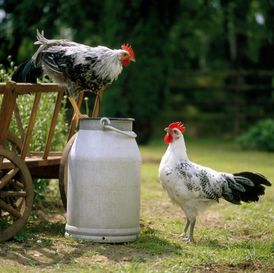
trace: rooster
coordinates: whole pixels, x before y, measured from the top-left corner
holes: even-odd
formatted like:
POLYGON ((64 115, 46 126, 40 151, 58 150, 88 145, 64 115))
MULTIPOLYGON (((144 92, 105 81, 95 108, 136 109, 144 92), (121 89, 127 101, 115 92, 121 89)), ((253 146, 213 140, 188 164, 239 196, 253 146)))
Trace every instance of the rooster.
POLYGON ((92 47, 67 40, 49 40, 44 37, 44 33, 37 30, 37 41, 33 43, 40 46, 29 62, 21 64, 12 76, 12 80, 19 82, 28 82, 35 83, 37 78, 44 73, 50 77, 56 82, 62 85, 66 86, 68 95, 76 116, 76 121, 86 116, 81 114, 75 100, 80 92, 87 90, 100 95, 104 89, 116 79, 122 71, 123 67, 129 66, 130 62, 135 62, 135 55, 132 47, 127 44, 123 44, 120 49, 112 49, 102 46, 92 47))
POLYGON ((166 133, 164 138, 164 142, 169 145, 161 161, 159 168, 159 176, 160 182, 168 194, 170 198, 175 204, 179 205, 186 215, 187 221, 182 233, 180 237, 185 239, 190 242, 194 242, 193 234, 196 218, 199 212, 207 208, 207 206, 218 202, 220 198, 224 198, 225 200, 234 204, 241 204, 241 202, 254 202, 259 200, 259 196, 264 194, 265 188, 263 185, 268 186, 272 185, 265 177, 260 174, 249 172, 243 172, 232 174, 222 172, 218 172, 212 169, 191 162, 188 158, 183 134, 185 130, 184 124, 177 122, 173 122, 165 129, 166 133), (187 236, 188 228, 190 234, 187 236))

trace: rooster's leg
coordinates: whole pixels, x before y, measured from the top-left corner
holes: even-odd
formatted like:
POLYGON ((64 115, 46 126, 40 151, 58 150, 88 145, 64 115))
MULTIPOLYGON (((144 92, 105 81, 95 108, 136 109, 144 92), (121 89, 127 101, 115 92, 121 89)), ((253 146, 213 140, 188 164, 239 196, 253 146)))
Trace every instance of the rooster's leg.
POLYGON ((187 233, 190 223, 190 221, 187 217, 187 221, 182 233, 180 236, 180 238, 186 238, 187 237, 187 233))
POLYGON ((89 116, 82 114, 81 113, 74 98, 73 97, 69 97, 70 102, 74 110, 74 117, 76 121, 77 126, 78 125, 79 119, 87 118, 89 116))
POLYGON ((196 223, 196 219, 195 219, 191 221, 190 224, 190 230, 189 234, 188 241, 192 243, 194 242, 193 236, 195 224, 196 223))

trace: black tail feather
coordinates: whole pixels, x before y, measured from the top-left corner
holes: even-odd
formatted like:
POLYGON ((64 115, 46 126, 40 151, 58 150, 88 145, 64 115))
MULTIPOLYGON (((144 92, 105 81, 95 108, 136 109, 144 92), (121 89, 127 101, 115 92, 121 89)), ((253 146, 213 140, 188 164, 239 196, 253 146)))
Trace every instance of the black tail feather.
POLYGON ((14 72, 12 76, 12 80, 16 82, 21 82, 36 83, 38 77, 42 76, 42 68, 38 67, 38 68, 34 66, 32 60, 30 60, 19 65, 15 72, 14 72))
POLYGON ((235 173, 233 179, 227 177, 227 182, 228 186, 223 193, 223 198, 228 201, 235 204, 240 204, 241 201, 246 202, 255 202, 259 200, 259 195, 264 195, 265 191, 265 186, 271 186, 271 184, 263 175, 250 172, 241 172, 239 173, 235 173))

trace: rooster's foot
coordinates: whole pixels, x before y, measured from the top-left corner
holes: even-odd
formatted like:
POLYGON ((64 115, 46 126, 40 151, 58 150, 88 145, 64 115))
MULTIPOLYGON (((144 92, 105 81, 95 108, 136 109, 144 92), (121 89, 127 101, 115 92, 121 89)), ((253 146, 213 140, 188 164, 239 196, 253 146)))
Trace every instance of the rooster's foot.
POLYGON ((194 243, 194 241, 193 237, 189 237, 184 233, 182 233, 179 237, 180 239, 188 243, 194 243))
POLYGON ((189 239, 188 238, 187 234, 183 232, 180 236, 179 234, 179 238, 183 240, 189 239))
POLYGON ((79 117, 79 119, 82 119, 89 118, 89 116, 84 114, 80 114, 79 117))
POLYGON ((73 119, 74 120, 76 121, 76 125, 78 126, 79 120, 82 119, 89 118, 89 116, 88 115, 80 114, 82 113, 78 114, 74 114, 73 119))
POLYGON ((187 238, 186 242, 191 244, 195 243, 194 239, 192 238, 187 238))

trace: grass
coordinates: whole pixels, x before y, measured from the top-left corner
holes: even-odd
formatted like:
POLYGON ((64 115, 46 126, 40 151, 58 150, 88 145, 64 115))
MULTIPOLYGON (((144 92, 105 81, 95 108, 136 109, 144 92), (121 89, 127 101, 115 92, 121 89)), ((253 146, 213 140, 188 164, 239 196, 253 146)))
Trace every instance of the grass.
MULTIPOLYGON (((274 191, 273 187, 267 189, 266 194, 258 203, 236 206, 223 201, 219 204, 210 208, 199 217, 195 232, 196 244, 189 244, 178 239, 185 219, 179 208, 172 204, 158 182, 157 174, 159 160, 167 147, 161 143, 155 142, 148 146, 140 148, 143 158, 142 172, 141 217, 141 234, 135 242, 123 244, 102 244, 63 238, 65 219, 63 211, 59 208, 50 207, 31 219, 25 231, 28 237, 21 242, 11 241, 0 244, 0 272, 96 272, 193 272, 274 272, 274 252, 273 203, 274 191)), ((230 142, 217 142, 213 140, 199 141, 187 141, 189 156, 195 162, 226 172, 236 172, 244 170, 258 171, 268 177, 270 181, 274 181, 274 154, 254 151, 242 151, 234 144, 230 142)))

